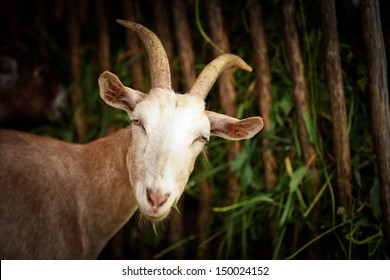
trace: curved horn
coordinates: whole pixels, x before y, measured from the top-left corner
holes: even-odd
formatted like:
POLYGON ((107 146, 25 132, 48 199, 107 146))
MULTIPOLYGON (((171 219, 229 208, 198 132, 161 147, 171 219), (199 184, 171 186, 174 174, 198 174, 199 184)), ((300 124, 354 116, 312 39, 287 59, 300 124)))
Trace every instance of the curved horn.
POLYGON ((235 55, 229 54, 224 54, 219 56, 209 63, 203 70, 196 80, 194 84, 189 93, 200 97, 204 99, 206 98, 208 93, 215 82, 221 73, 227 68, 232 66, 236 66, 244 70, 251 72, 252 68, 243 60, 239 57, 235 55))
POLYGON ((151 74, 151 88, 162 88, 171 89, 171 79, 169 63, 166 52, 161 42, 155 34, 151 31, 145 27, 139 24, 129 21, 122 20, 118 19, 117 23, 123 26, 136 32, 138 36, 144 44, 148 54, 151 74))

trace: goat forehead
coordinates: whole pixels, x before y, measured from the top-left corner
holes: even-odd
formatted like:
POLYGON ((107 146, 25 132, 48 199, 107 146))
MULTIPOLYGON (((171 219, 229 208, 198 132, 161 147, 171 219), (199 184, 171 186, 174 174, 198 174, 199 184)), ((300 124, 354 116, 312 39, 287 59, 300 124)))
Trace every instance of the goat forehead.
POLYGON ((168 125, 169 124, 185 122, 192 122, 203 119, 206 117, 205 112, 205 105, 203 100, 197 97, 192 96, 188 94, 174 94, 168 90, 160 89, 155 89, 149 93, 148 97, 136 107, 134 114, 139 115, 149 125, 155 125, 160 127, 164 124, 168 125))

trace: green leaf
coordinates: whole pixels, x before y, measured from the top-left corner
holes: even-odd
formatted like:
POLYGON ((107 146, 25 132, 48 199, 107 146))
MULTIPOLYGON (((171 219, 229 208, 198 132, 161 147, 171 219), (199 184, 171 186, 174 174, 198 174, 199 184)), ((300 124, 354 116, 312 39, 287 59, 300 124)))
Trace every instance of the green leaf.
POLYGON ((379 221, 381 221, 382 211, 381 211, 380 192, 380 187, 378 179, 375 179, 374 183, 370 191, 370 204, 374 217, 379 221))
POLYGON ((275 203, 271 196, 268 194, 262 194, 253 198, 235 203, 231 205, 223 207, 215 207, 211 209, 215 212, 225 212, 233 210, 240 207, 247 206, 252 204, 263 203, 263 202, 270 203, 275 203))
POLYGON ((305 167, 303 166, 299 168, 291 174, 291 179, 289 185, 289 189, 291 194, 292 193, 298 191, 298 187, 301 183, 304 177, 305 173, 305 167))
POLYGON ((176 210, 178 214, 181 214, 177 205, 177 204, 176 200, 172 205, 172 208, 176 210))
POLYGON ((315 134, 313 127, 313 124, 310 116, 308 111, 307 110, 303 112, 302 115, 306 129, 307 133, 308 133, 309 141, 310 143, 314 144, 315 142, 316 137, 315 134))
POLYGON ((292 192, 290 192, 287 198, 287 200, 285 204, 283 212, 279 221, 278 226, 281 227, 286 224, 287 221, 289 217, 290 217, 293 210, 292 199, 292 192))

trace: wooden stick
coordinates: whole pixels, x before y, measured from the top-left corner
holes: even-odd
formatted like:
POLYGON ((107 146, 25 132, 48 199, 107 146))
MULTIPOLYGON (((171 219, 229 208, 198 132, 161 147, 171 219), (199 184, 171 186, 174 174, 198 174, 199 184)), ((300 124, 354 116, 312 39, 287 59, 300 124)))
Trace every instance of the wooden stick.
MULTIPOLYGON (((272 122, 270 117, 272 105, 272 81, 267 48, 266 43, 266 39, 262 17, 262 12, 260 3, 258 1, 250 0, 249 13, 250 27, 255 58, 255 63, 256 67, 255 71, 257 82, 255 90, 259 98, 260 115, 264 118, 264 126, 263 130, 268 131, 272 126, 272 122)), ((275 157, 273 156, 272 149, 266 148, 262 154, 262 158, 264 165, 264 172, 265 188, 268 190, 272 189, 276 181, 277 177, 276 173, 277 165, 275 157)), ((261 141, 262 147, 267 147, 270 141, 267 137, 262 137, 261 141)))
MULTIPOLYGON (((263 117, 264 123, 264 131, 269 132, 272 126, 271 116, 272 100, 272 81, 265 35, 262 14, 261 4, 255 0, 250 0, 248 9, 252 41, 255 57, 255 71, 257 82, 255 90, 259 100, 260 115, 263 117)), ((264 166, 264 182, 266 190, 271 190, 277 181, 277 162, 273 154, 272 148, 268 148, 271 140, 262 136, 261 143, 263 150, 261 156, 264 166)), ((268 222, 267 237, 269 241, 267 250, 270 258, 272 258, 273 246, 276 227, 276 223, 274 218, 271 216, 268 222)))
POLYGON ((171 80, 173 90, 178 90, 178 83, 176 77, 174 73, 173 64, 175 56, 174 45, 170 27, 171 17, 168 8, 170 4, 167 0, 155 0, 153 5, 154 25, 154 29, 156 34, 159 38, 164 46, 167 54, 170 65, 171 71, 171 80))
POLYGON ((348 129, 347 117, 344 92, 339 49, 335 0, 322 0, 322 22, 325 50, 325 65, 327 76, 327 81, 330 98, 332 118, 333 134, 333 143, 336 161, 337 187, 339 205, 350 212, 352 205, 351 169, 350 151, 348 129))
MULTIPOLYGON (((222 8, 220 0, 208 0, 206 3, 211 35, 211 39, 221 48, 219 49, 213 48, 213 54, 215 57, 222 54, 220 50, 222 49, 225 53, 231 53, 228 38, 227 32, 224 27, 224 21, 222 12, 222 8)), ((232 69, 226 69, 220 76, 218 81, 220 102, 222 106, 224 113, 230 116, 235 116, 237 111, 236 100, 236 92, 232 80, 232 69)), ((232 199, 237 193, 239 189, 239 183, 233 172, 229 170, 228 173, 228 197, 232 199)), ((240 146, 239 142, 234 142, 228 154, 228 161, 231 162, 239 154, 240 146)))
MULTIPOLYGON (((144 69, 143 65, 142 60, 135 60, 130 66, 131 86, 136 89, 146 92, 148 91, 145 80, 144 75, 144 69)), ((125 33, 128 52, 133 55, 141 52, 141 49, 139 45, 139 40, 135 32, 129 29, 125 29, 125 33)), ((123 13, 125 19, 133 21, 138 22, 135 11, 134 5, 134 1, 122 0, 123 13)))
POLYGON ((389 97, 388 87, 386 53, 383 38, 380 16, 379 4, 377 0, 361 0, 361 6, 363 33, 366 46, 368 68, 369 84, 369 91, 371 99, 372 112, 373 132, 375 140, 381 190, 384 228, 387 234, 388 241, 390 241, 390 120, 389 97))
POLYGON ((96 16, 95 18, 96 22, 97 33, 98 41, 97 59, 99 70, 98 68, 98 72, 101 73, 107 70, 110 70, 111 66, 110 59, 110 36, 108 30, 108 24, 107 20, 106 9, 102 0, 95 0, 96 16))
POLYGON ((175 31, 178 49, 179 53, 180 65, 182 75, 183 91, 188 92, 194 84, 196 79, 195 58, 192 39, 191 34, 191 29, 187 15, 187 11, 186 2, 181 0, 173 0, 172 7, 173 11, 173 15, 175 26, 175 31))
MULTIPOLYGON (((313 198, 318 193, 321 183, 317 164, 315 147, 310 142, 309 135, 305 123, 305 117, 311 119, 309 104, 309 99, 304 72, 304 65, 302 59, 298 37, 297 29, 295 19, 295 0, 283 0, 284 35, 288 59, 293 85, 293 93, 295 108, 297 116, 298 128, 299 137, 306 165, 310 168, 311 174, 311 182, 313 190, 313 198)), ((319 235, 320 208, 318 204, 311 213, 310 219, 311 237, 313 238, 319 235)), ((309 253, 311 258, 317 259, 321 257, 320 249, 312 247, 312 249, 309 253)))
POLYGON ((71 71, 73 83, 73 89, 71 95, 71 102, 77 131, 80 141, 83 142, 86 140, 87 131, 88 131, 86 118, 83 105, 82 96, 80 72, 80 58, 81 54, 80 41, 80 27, 78 19, 73 14, 77 7, 76 0, 68 1, 67 25, 70 53, 71 67, 71 71))

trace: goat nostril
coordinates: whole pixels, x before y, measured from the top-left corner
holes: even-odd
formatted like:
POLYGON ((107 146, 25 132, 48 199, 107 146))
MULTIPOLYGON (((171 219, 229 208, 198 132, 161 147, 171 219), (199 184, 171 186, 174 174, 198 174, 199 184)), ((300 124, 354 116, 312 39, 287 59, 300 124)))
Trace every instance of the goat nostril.
POLYGON ((149 204, 153 206, 154 204, 152 197, 153 193, 148 187, 147 192, 147 200, 149 204))
POLYGON ((151 207, 152 205, 152 209, 156 209, 161 207, 165 204, 168 199, 168 198, 170 195, 170 193, 164 194, 159 193, 161 192, 155 192, 152 190, 148 188, 147 188, 146 192, 147 196, 147 200, 150 205, 151 207))
POLYGON ((166 198, 165 200, 161 202, 156 206, 159 208, 163 206, 167 200, 166 198))

